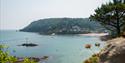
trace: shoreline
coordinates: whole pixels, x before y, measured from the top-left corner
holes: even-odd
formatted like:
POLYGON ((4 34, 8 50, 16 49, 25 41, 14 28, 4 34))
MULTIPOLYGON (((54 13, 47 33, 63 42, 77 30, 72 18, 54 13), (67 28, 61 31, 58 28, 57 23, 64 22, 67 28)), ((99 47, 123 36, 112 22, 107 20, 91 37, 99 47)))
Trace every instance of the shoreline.
POLYGON ((89 33, 85 34, 80 34, 78 35, 89 36, 100 36, 98 37, 109 35, 108 33, 89 33))

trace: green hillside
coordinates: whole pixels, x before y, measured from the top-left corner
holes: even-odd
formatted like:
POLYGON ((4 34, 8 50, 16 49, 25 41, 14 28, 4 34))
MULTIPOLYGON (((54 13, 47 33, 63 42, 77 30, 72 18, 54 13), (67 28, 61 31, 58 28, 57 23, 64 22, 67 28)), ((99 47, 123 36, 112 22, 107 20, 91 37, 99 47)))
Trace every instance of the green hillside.
POLYGON ((43 34, 50 34, 54 33, 59 34, 79 34, 83 33, 96 32, 103 32, 104 30, 104 29, 98 22, 92 21, 91 21, 87 18, 50 18, 46 19, 41 19, 37 21, 32 22, 32 23, 23 29, 19 30, 21 31, 30 32, 37 32, 43 34))

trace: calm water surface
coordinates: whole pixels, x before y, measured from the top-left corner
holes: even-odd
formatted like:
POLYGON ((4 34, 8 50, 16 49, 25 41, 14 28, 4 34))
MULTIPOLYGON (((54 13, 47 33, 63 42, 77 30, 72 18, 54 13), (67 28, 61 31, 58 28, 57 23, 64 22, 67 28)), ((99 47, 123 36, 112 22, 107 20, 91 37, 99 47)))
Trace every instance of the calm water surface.
POLYGON ((42 63, 83 63, 83 59, 84 60, 91 56, 92 54, 93 53, 89 50, 84 48, 84 45, 87 44, 92 44, 92 50, 95 52, 97 52, 101 49, 96 47, 93 45, 97 42, 100 42, 101 43, 101 47, 105 46, 104 45, 104 41, 103 43, 100 39, 99 41, 99 37, 91 36, 74 35, 53 35, 55 36, 47 35, 40 35, 36 33, 23 32, 19 32, 7 30, 1 30, 0 33, 0 44, 5 44, 9 46, 9 49, 8 49, 11 53, 9 54, 14 55, 21 57, 41 57, 47 55, 45 56, 49 56, 49 59, 46 61, 42 63), (26 42, 26 38, 28 38, 28 42, 31 43, 35 43, 39 45, 35 47, 30 47, 16 46, 26 42), (12 51, 15 50, 15 52, 12 51))

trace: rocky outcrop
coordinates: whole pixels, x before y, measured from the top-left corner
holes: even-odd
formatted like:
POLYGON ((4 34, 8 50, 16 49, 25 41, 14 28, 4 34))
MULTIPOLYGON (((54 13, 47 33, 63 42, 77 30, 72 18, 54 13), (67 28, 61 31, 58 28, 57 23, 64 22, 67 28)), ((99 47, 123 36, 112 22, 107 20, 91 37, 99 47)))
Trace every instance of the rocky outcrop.
POLYGON ((125 38, 121 38, 123 37, 119 38, 118 38, 110 40, 107 42, 107 46, 104 48, 105 49, 100 52, 100 63, 125 63, 125 38))

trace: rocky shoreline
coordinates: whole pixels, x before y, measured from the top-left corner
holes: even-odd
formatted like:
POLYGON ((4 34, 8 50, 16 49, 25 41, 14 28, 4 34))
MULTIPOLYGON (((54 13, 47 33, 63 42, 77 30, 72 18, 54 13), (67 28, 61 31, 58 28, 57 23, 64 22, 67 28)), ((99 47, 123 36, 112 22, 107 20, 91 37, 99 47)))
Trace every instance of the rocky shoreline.
POLYGON ((125 59, 124 61, 125 57, 125 38, 121 37, 117 38, 110 40, 107 41, 107 46, 98 54, 100 54, 99 59, 100 59, 99 63, 125 63, 125 59))
MULTIPOLYGON (((120 37, 116 38, 109 40, 106 42, 106 46, 98 53, 95 54, 95 53, 90 57, 83 62, 84 63, 125 63, 125 38, 123 37, 120 37)), ((88 47, 89 46, 85 47, 88 48, 88 47)))

